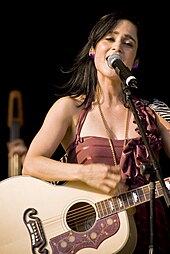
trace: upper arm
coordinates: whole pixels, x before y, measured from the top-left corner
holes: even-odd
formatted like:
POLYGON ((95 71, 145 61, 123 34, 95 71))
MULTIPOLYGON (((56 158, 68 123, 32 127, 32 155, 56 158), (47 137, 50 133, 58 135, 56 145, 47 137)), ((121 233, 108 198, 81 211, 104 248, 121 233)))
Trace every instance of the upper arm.
POLYGON ((157 121, 163 143, 163 147, 168 157, 170 158, 170 109, 168 105, 166 103, 155 98, 152 102, 147 101, 146 103, 148 104, 150 108, 152 108, 156 114, 157 121))
POLYGON ((67 135, 68 131, 71 127, 74 113, 74 105, 72 100, 68 98, 62 98, 55 102, 52 106, 48 112, 40 129, 32 141, 28 151, 29 154, 36 155, 42 155, 44 156, 51 157, 59 145, 65 137, 67 135))
POLYGON ((170 122, 167 121, 162 117, 158 114, 156 112, 158 127, 160 131, 161 136, 163 143, 163 147, 168 157, 170 158, 170 122))
POLYGON ((150 103, 149 104, 149 105, 154 111, 168 122, 170 123, 170 107, 164 102, 157 99, 152 99, 154 100, 150 103))

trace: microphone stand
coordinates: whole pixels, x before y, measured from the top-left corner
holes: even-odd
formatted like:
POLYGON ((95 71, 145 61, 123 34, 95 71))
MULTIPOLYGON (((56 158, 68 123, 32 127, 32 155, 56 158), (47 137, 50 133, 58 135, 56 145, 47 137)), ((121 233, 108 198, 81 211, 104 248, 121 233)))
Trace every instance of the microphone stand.
POLYGON ((170 192, 166 186, 162 176, 161 169, 159 164, 154 154, 150 145, 143 126, 135 108, 134 103, 132 99, 131 92, 130 88, 137 88, 136 83, 136 79, 134 83, 132 78, 129 85, 127 81, 128 80, 122 82, 122 86, 126 101, 131 110, 133 114, 137 124, 145 145, 149 154, 150 159, 151 163, 149 166, 144 167, 144 171, 143 169, 144 174, 148 174, 151 176, 149 177, 150 183, 150 233, 150 237, 149 254, 153 253, 155 254, 155 250, 154 243, 155 245, 154 232, 154 228, 155 222, 154 224, 155 216, 155 205, 154 207, 155 201, 155 176, 156 176, 160 183, 162 188, 164 198, 166 203, 169 208, 170 206, 170 192))

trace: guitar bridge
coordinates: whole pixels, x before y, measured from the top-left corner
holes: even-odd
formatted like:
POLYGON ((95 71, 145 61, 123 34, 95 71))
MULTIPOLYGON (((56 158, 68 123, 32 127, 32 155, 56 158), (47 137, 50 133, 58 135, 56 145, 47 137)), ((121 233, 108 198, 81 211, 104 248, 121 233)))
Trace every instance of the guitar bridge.
POLYGON ((24 213, 23 217, 24 221, 29 233, 31 241, 31 246, 32 252, 33 254, 37 253, 37 249, 38 249, 38 253, 42 253, 45 254, 49 253, 47 249, 45 248, 46 244, 46 240, 42 225, 41 220, 36 216, 37 212, 34 208, 28 208, 24 213))

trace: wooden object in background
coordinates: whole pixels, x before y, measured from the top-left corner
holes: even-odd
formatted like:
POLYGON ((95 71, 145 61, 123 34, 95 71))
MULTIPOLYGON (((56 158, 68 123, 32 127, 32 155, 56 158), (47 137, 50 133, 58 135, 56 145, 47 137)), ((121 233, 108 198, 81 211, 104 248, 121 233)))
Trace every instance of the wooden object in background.
MULTIPOLYGON (((23 124, 23 119, 22 100, 22 96, 20 91, 16 90, 12 90, 9 95, 8 115, 8 126, 10 129, 10 135, 9 140, 10 142, 20 138, 20 129, 23 124)), ((14 155, 10 156, 8 156, 8 177, 19 175, 21 174, 21 165, 22 167, 21 161, 21 157, 18 153, 14 153, 14 155)))

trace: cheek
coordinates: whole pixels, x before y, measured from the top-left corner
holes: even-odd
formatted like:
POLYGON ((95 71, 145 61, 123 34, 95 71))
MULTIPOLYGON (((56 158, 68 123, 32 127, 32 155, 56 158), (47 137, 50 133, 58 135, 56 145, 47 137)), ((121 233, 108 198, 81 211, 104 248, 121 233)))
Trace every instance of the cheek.
POLYGON ((106 60, 105 58, 106 58, 107 53, 108 49, 104 44, 100 44, 100 46, 99 44, 97 48, 96 46, 95 53, 95 57, 94 59, 96 67, 99 66, 103 65, 106 60))
POLYGON ((106 53, 109 49, 108 43, 100 42, 96 45, 95 51, 96 55, 102 55, 106 54, 106 53))
POLYGON ((99 55, 95 55, 94 62, 95 66, 97 70, 101 69, 101 66, 103 62, 101 57, 99 55))
POLYGON ((130 54, 130 55, 126 57, 127 61, 125 63, 130 70, 131 70, 135 61, 136 54, 130 54))

